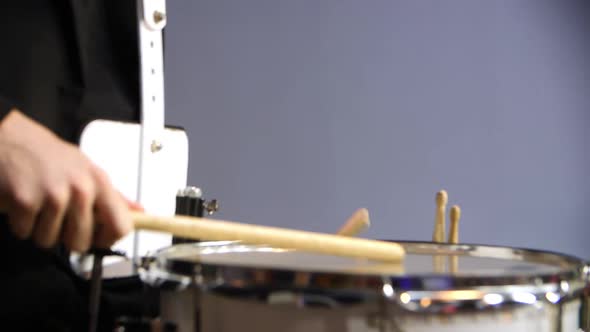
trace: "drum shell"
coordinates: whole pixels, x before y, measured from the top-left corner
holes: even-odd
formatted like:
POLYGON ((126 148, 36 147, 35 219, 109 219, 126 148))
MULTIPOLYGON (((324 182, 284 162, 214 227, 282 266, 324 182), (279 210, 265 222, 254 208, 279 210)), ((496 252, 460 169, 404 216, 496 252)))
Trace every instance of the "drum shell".
POLYGON ((521 306, 517 308, 493 310, 485 313, 479 312, 476 317, 468 313, 446 314, 419 314, 406 311, 384 301, 336 308, 303 308, 293 304, 279 303, 272 304, 232 298, 209 292, 203 292, 195 287, 178 291, 163 290, 161 294, 161 321, 176 327, 177 332, 232 332, 236 331, 283 332, 393 332, 412 331, 419 332, 448 331, 465 332, 469 331, 488 332, 498 331, 501 326, 502 332, 543 332, 580 331, 578 327, 583 314, 581 300, 588 301, 588 298, 578 298, 555 305, 545 303, 541 305, 521 306))

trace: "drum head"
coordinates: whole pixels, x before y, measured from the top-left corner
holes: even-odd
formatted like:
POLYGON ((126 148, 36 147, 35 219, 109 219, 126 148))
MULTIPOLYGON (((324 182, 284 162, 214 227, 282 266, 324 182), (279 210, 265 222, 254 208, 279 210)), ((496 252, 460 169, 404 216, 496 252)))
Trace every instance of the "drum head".
POLYGON ((142 278, 148 283, 158 287, 184 288, 188 286, 211 290, 260 293, 264 290, 332 293, 354 298, 372 296, 389 298, 404 304, 418 303, 426 297, 430 301, 479 301, 496 302, 501 298, 503 302, 508 295, 516 302, 533 302, 542 297, 552 302, 580 293, 586 287, 589 270, 583 261, 573 257, 547 252, 514 248, 463 244, 455 245, 405 241, 400 243, 406 251, 406 258, 402 264, 392 264, 352 258, 329 256, 261 246, 246 245, 238 242, 206 242, 173 246, 159 251, 142 272, 142 278), (525 294, 513 299, 514 293, 525 294))

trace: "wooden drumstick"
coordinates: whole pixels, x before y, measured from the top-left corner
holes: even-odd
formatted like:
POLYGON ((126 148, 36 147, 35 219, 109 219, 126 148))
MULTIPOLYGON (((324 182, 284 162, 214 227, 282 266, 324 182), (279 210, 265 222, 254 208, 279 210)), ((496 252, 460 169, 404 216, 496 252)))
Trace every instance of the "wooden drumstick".
POLYGON ((436 204, 435 225, 433 233, 433 242, 441 243, 445 241, 445 222, 446 206, 448 202, 448 193, 444 190, 440 190, 436 195, 436 204))
POLYGON ((370 226, 370 222, 369 211, 365 208, 360 208, 354 212, 344 225, 340 228, 336 234, 343 236, 355 236, 359 234, 363 231, 370 226))
POLYGON ((235 222, 185 216, 166 217, 149 215, 139 212, 132 212, 135 228, 140 229, 165 232, 182 237, 205 240, 238 240, 245 243, 265 245, 331 255, 363 258, 380 261, 397 262, 402 261, 405 254, 403 247, 396 243, 346 237, 342 236, 287 229, 239 223, 235 222))
POLYGON ((459 222, 461 215, 461 210, 459 206, 455 205, 451 207, 450 212, 450 228, 449 232, 448 241, 446 241, 450 244, 458 244, 459 242, 459 222))

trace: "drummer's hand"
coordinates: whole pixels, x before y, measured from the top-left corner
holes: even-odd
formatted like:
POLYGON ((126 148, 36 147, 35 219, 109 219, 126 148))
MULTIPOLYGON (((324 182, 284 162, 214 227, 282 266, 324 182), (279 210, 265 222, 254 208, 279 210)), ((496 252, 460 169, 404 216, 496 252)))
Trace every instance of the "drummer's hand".
POLYGON ((129 213, 129 204, 118 191, 113 188, 106 174, 81 153, 77 147, 62 140, 47 129, 17 111, 11 111, 0 123, 0 210, 8 215, 10 226, 15 235, 22 239, 31 238, 37 245, 48 248, 61 241, 69 250, 84 252, 92 245, 104 248, 108 247, 131 230, 132 224, 129 213))

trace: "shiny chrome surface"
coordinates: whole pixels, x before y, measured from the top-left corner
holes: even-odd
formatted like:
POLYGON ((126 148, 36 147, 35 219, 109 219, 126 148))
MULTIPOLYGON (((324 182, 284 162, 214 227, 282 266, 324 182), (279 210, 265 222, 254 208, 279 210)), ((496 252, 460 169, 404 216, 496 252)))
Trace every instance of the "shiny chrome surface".
POLYGON ((143 280, 154 286, 169 290, 193 287, 210 292, 245 299, 253 299, 267 303, 296 303, 301 306, 340 307, 384 300, 407 312, 426 313, 443 313, 508 308, 517 306, 544 305, 552 306, 579 299, 588 291, 588 265, 574 257, 549 252, 512 248, 464 244, 454 245, 423 242, 400 242, 408 253, 403 265, 382 264, 377 262, 305 253, 267 247, 244 245, 237 242, 210 242, 175 246, 158 251, 152 260, 144 265, 141 274, 143 280), (436 259, 444 261, 444 270, 437 269, 436 259))

